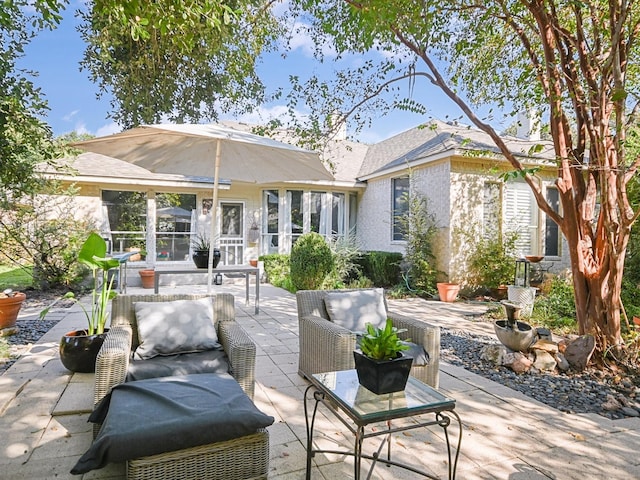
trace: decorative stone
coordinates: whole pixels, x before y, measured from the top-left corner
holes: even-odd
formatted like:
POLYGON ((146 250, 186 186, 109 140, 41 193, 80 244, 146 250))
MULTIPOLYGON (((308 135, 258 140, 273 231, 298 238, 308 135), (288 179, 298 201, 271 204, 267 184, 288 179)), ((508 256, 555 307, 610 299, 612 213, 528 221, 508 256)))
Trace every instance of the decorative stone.
POLYGON ((512 369, 516 373, 520 374, 525 373, 530 370, 533 362, 525 355, 520 352, 512 352, 514 353, 509 353, 504 356, 504 365, 512 369))
POLYGON ((20 331, 19 327, 17 325, 15 326, 0 329, 0 337, 15 335, 20 331))
POLYGON ((557 364, 553 356, 548 352, 544 350, 535 350, 535 360, 533 364, 533 367, 540 371, 552 371, 556 368, 557 364))
POLYGON ((552 341, 553 340, 551 331, 549 329, 542 327, 538 327, 537 329, 536 327, 536 332, 539 339, 552 341))
POLYGON ((591 335, 583 335, 568 343, 564 354, 571 367, 575 369, 576 371, 581 372, 586 368, 595 349, 595 338, 591 335))
POLYGON ((569 362, 567 361, 565 356, 561 353, 559 352, 554 355, 554 358, 557 364, 558 369, 561 371, 565 372, 569 370, 570 366, 569 362))
POLYGON ((503 358, 506 353, 506 349, 504 346, 496 344, 490 344, 482 348, 480 355, 481 360, 489 362, 494 366, 498 366, 503 365, 503 358))
POLYGON ((607 399, 606 400, 602 405, 603 410, 612 411, 620 409, 623 406, 611 395, 607 395, 607 399))
POLYGON ((635 409, 631 407, 623 406, 620 410, 625 416, 630 417, 636 417, 640 416, 640 412, 639 412, 635 409))
POLYGON ((558 353, 558 344, 552 341, 544 339, 540 339, 531 346, 530 348, 534 350, 543 350, 551 354, 558 353))

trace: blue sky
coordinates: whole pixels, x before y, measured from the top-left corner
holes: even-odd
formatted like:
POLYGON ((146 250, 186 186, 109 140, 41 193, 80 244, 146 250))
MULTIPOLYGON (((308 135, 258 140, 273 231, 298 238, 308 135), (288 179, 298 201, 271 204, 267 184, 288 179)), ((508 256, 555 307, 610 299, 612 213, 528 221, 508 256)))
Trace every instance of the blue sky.
MULTIPOLYGON (((19 65, 40 72, 34 82, 42 91, 49 104, 50 111, 46 119, 56 136, 75 130, 80 132, 100 136, 117 132, 122 129, 108 117, 110 106, 109 97, 95 98, 99 88, 91 82, 86 71, 80 72, 79 65, 84 49, 84 44, 75 28, 78 22, 74 15, 79 4, 73 1, 64 14, 64 20, 58 28, 51 32, 41 32, 27 48, 19 65)), ((432 117, 443 119, 460 117, 460 110, 434 86, 424 83, 416 85, 415 91, 417 99, 428 99, 429 112, 425 117, 400 111, 374 120, 371 128, 361 132, 356 139, 368 143, 374 143, 416 126, 432 117)), ((331 75, 331 65, 320 65, 311 57, 311 42, 307 37, 298 35, 295 39, 295 49, 285 59, 274 53, 264 59, 258 70, 268 89, 287 88, 289 74, 301 75, 316 73, 323 75, 331 75)), ((286 108, 283 103, 266 105, 255 114, 233 119, 253 123, 260 123, 260 119, 284 114, 286 108)), ((359 61, 353 57, 350 61, 359 61)))

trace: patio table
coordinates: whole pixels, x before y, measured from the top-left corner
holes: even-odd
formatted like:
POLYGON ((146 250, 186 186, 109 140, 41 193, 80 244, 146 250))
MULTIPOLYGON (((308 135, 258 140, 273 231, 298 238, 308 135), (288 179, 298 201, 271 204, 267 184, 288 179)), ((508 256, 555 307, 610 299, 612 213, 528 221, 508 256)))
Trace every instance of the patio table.
MULTIPOLYGON (((259 294, 260 278, 259 276, 260 268, 249 265, 220 265, 213 270, 213 274, 231 274, 236 273, 245 275, 245 297, 246 305, 250 306, 250 275, 255 275, 255 313, 259 314, 259 294)), ((159 268, 156 265, 154 277, 154 293, 159 293, 159 284, 161 275, 208 274, 207 269, 202 269, 194 267, 186 268, 159 268)))
POLYGON ((373 460, 367 478, 369 479, 378 461, 390 466, 396 466, 435 480, 439 478, 414 467, 391 459, 391 434, 431 426, 438 426, 443 429, 448 453, 448 480, 455 480, 456 470, 462 438, 462 426, 461 419, 455 411, 455 400, 447 397, 435 389, 413 377, 409 377, 405 390, 393 393, 380 395, 375 394, 359 384, 356 370, 348 370, 314 374, 310 376, 311 385, 304 392, 304 407, 307 432, 307 453, 306 480, 310 480, 312 458, 318 453, 330 453, 354 456, 354 479, 359 480, 361 472, 361 458, 373 460), (324 405, 355 437, 353 451, 345 451, 314 449, 313 444, 314 423, 319 404, 324 405), (459 430, 455 456, 453 460, 448 430, 452 416, 457 420, 459 430), (372 455, 364 454, 362 450, 364 439, 385 436, 379 447, 372 455), (364 427, 381 422, 386 423, 386 428, 371 428, 367 432, 364 427), (392 422, 404 418, 411 418, 413 422, 393 426, 392 422), (309 413, 308 394, 312 390, 313 409, 309 413), (387 447, 386 457, 379 454, 386 443, 387 447), (424 417, 432 414, 436 417, 429 419, 424 417))

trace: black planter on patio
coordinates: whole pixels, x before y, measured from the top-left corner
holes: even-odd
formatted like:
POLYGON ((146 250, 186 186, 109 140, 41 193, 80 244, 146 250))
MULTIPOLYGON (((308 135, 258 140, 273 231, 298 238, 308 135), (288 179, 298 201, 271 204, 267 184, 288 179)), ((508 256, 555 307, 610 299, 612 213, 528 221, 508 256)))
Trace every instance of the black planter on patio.
POLYGON ((368 357, 358 351, 354 351, 355 366, 360 384, 374 393, 380 395, 404 390, 410 373, 413 360, 413 357, 406 357, 401 354, 396 358, 391 360, 376 360, 368 357))
MULTIPOLYGON (((208 268, 209 250, 195 250, 192 256, 193 261, 197 268, 208 268)), ((221 253, 219 249, 214 249, 213 268, 216 268, 220 261, 221 257, 221 253)))

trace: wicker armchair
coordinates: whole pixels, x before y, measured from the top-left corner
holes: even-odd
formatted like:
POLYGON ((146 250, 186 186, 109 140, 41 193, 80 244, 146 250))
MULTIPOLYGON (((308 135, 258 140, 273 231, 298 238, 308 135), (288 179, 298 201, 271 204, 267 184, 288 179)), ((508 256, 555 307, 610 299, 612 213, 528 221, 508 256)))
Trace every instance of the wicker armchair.
MULTIPOLYGON (((127 479, 171 479, 180 478, 233 480, 267 478, 269 461, 269 437, 267 429, 260 429, 254 434, 230 440, 127 461, 127 479)), ((118 295, 112 302, 111 326, 96 360, 94 395, 94 406, 116 385, 125 382, 131 355, 139 343, 134 306, 134 302, 164 302, 176 300, 194 300, 207 296, 194 294, 156 295, 118 295)), ((255 379, 255 363, 256 347, 243 329, 235 321, 235 308, 233 294, 216 294, 214 302, 214 315, 219 340, 228 358, 233 375, 248 396, 253 400, 255 379)), ((98 432, 101 425, 94 425, 94 437, 98 432)))
MULTIPOLYGON (((306 377, 316 373, 354 369, 353 351, 356 345, 356 334, 332 322, 325 306, 324 297, 330 291, 314 290, 296 292, 299 327, 299 375, 306 377)), ((408 330, 399 337, 422 345, 429 354, 430 360, 427 366, 412 366, 411 375, 435 388, 439 385, 440 328, 409 317, 389 312, 387 307, 387 317, 391 318, 395 327, 408 330)), ((339 290, 339 292, 346 292, 350 290, 339 290)))

